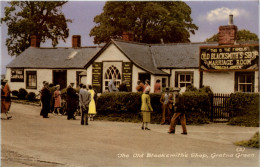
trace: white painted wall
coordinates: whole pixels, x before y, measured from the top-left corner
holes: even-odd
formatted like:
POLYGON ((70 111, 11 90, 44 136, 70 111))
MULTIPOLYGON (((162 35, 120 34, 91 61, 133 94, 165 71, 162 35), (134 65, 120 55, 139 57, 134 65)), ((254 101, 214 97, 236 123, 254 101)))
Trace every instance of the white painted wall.
POLYGON ((136 89, 138 78, 138 73, 143 73, 147 72, 141 69, 135 65, 133 65, 132 81, 132 92, 137 92, 136 89))
MULTIPOLYGON (((11 78, 11 69, 9 68, 7 68, 6 77, 10 86, 11 90, 20 90, 18 89, 23 88, 25 89, 29 92, 33 92, 37 94, 39 94, 39 92, 43 86, 43 81, 48 81, 46 82, 52 83, 53 81, 53 70, 56 70, 54 69, 25 69, 24 72, 24 82, 10 82, 11 78), (37 89, 26 89, 26 80, 27 80, 26 75, 26 71, 36 71, 37 73, 37 89)), ((75 88, 76 84, 76 72, 79 71, 84 71, 84 69, 68 69, 67 72, 67 85, 69 85, 71 83, 75 83, 74 86, 75 88)), ((92 70, 92 67, 91 68, 92 70)))
POLYGON ((92 65, 91 65, 87 68, 87 72, 86 83, 87 85, 91 84, 92 86, 92 65))
POLYGON ((95 62, 110 61, 117 61, 130 62, 130 60, 117 48, 114 44, 110 44, 112 45, 109 45, 107 49, 105 49, 103 53, 95 60, 95 62))
POLYGON ((203 85, 206 86, 210 86, 211 90, 215 93, 232 93, 234 92, 235 84, 235 73, 233 72, 203 72, 203 85))

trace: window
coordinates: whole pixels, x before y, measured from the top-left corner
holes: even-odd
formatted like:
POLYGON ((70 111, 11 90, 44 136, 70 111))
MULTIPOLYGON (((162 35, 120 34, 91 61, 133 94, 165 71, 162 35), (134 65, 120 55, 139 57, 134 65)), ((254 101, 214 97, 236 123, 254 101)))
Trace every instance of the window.
POLYGON ((162 88, 165 88, 167 84, 166 81, 167 83, 167 78, 162 78, 162 88))
POLYGON ((193 72, 176 72, 175 75, 175 87, 186 87, 193 84, 193 72))
POLYGON ((254 92, 254 74, 255 76, 254 72, 236 72, 235 75, 236 80, 235 85, 236 83, 235 87, 235 91, 242 92, 254 92))
POLYGON ((22 69, 11 69, 11 82, 24 82, 24 70, 22 69))
POLYGON ((145 80, 147 80, 151 81, 151 75, 148 73, 138 73, 138 80, 142 81, 145 85, 145 80))
POLYGON ((81 84, 81 78, 80 74, 84 71, 76 71, 76 87, 80 86, 78 85, 81 84))
POLYGON ((105 90, 108 90, 108 85, 109 83, 112 79, 114 76, 116 79, 116 87, 120 87, 119 86, 121 83, 121 75, 119 70, 113 65, 109 67, 106 71, 104 78, 105 86, 105 90))
POLYGON ((26 88, 29 89, 37 89, 37 75, 36 71, 26 71, 26 88))

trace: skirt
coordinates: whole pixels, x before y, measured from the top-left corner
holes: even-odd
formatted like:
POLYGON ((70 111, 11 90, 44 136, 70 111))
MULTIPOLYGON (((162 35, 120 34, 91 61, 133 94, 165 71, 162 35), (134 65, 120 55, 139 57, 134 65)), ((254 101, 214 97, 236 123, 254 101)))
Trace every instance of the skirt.
POLYGON ((151 117, 151 112, 150 111, 146 112, 148 111, 142 111, 143 121, 143 122, 150 123, 151 117))

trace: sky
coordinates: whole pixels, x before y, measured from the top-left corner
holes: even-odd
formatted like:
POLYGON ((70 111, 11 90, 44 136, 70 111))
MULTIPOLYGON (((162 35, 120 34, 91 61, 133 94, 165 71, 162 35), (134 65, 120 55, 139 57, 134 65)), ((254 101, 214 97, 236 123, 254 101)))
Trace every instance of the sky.
MULTIPOLYGON (((245 29, 251 31, 259 36, 259 0, 240 1, 242 0, 222 1, 195 1, 189 0, 191 1, 185 1, 190 7, 192 11, 191 16, 193 22, 199 27, 198 31, 195 31, 195 35, 191 34, 190 41, 193 42, 201 42, 205 41, 205 39, 210 37, 218 32, 218 27, 224 25, 228 25, 228 20, 229 14, 233 14, 234 18, 234 23, 238 28, 238 30, 245 29)), ((81 46, 94 46, 93 37, 89 37, 90 30, 96 25, 93 21, 94 17, 102 13, 105 1, 73 1, 69 0, 62 8, 63 14, 64 12, 66 18, 72 19, 72 23, 67 23, 70 30, 69 33, 70 34, 65 43, 63 41, 59 41, 59 45, 56 47, 71 47, 71 41, 72 35, 81 35, 81 46)), ((3 24, 0 26, 1 30, 1 74, 5 74, 6 69, 6 65, 15 58, 8 55, 7 47, 5 45, 5 41, 8 36, 7 35, 8 30, 7 25, 3 24)), ((0 17, 4 17, 4 7, 8 6, 8 2, 0 0, 1 8, 0 17)), ((51 41, 47 41, 46 43, 41 43, 41 47, 51 47, 51 41)))

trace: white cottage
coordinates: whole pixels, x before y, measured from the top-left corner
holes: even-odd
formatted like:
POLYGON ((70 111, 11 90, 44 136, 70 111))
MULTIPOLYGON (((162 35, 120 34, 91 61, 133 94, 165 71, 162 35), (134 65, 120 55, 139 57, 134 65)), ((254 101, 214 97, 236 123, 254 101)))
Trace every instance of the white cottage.
POLYGON ((31 46, 22 53, 11 62, 7 66, 6 78, 9 82, 9 84, 12 90, 18 90, 21 88, 25 88, 29 92, 35 92, 37 95, 42 86, 42 82, 47 81, 55 85, 59 84, 63 88, 67 87, 70 83, 74 83, 75 86, 82 82, 87 82, 83 80, 85 79, 86 71, 84 67, 89 60, 102 48, 98 47, 80 47, 80 36, 73 36, 73 47, 69 48, 42 48, 35 45, 34 37, 31 42, 31 46))

